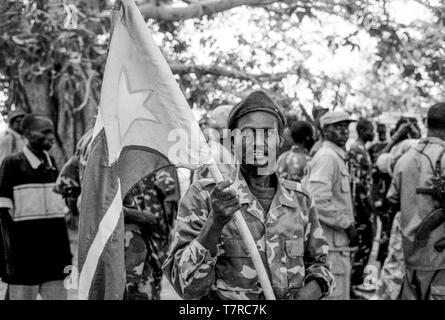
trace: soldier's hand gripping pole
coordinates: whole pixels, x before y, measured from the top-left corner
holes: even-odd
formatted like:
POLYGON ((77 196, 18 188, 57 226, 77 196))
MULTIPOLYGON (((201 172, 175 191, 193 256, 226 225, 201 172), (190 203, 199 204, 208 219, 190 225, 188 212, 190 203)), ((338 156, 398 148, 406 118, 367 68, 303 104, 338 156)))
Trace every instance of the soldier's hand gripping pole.
MULTIPOLYGON (((258 278, 265 296, 266 300, 275 300, 275 296, 265 268, 262 261, 255 242, 245 221, 240 211, 239 210, 234 214, 234 218, 243 240, 253 261, 254 266, 258 275, 258 278)), ((209 170, 213 177, 216 183, 220 182, 224 180, 222 175, 217 166, 216 163, 213 163, 208 165, 209 170)))

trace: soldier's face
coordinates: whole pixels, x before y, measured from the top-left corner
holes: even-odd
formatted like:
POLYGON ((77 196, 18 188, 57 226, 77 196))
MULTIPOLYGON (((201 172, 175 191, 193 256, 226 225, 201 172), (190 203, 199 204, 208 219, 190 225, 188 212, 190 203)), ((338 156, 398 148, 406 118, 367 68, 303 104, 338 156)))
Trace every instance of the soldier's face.
POLYGON ((19 133, 22 133, 22 126, 21 126, 24 115, 22 116, 18 116, 14 118, 11 124, 11 129, 19 133))
POLYGON ((382 126, 379 126, 377 129, 377 131, 379 138, 380 141, 384 141, 386 138, 386 127, 382 126))
MULTIPOLYGON (((237 158, 241 160, 243 165, 253 166, 262 169, 263 175, 270 174, 274 171, 278 148, 283 142, 282 136, 280 137, 278 129, 278 121, 275 116, 269 113, 260 111, 254 111, 243 116, 238 120, 237 125, 238 132, 241 136, 235 136, 234 147, 237 158)), ((258 171, 259 175, 262 172, 258 171)))
POLYGON ((369 124, 365 129, 362 134, 364 142, 373 141, 375 135, 374 133, 374 129, 372 124, 369 124))
POLYGON ((344 121, 333 124, 327 125, 326 125, 324 130, 325 136, 326 139, 339 146, 343 148, 344 148, 349 137, 349 121, 344 121))

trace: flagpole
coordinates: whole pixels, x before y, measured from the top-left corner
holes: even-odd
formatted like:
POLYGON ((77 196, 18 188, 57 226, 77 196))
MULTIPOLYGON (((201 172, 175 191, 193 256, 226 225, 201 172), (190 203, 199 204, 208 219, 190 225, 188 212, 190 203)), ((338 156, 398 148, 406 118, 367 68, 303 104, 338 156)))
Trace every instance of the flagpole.
MULTIPOLYGON (((258 275, 258 278, 264 293, 266 300, 276 300, 274 293, 265 268, 255 242, 245 221, 240 210, 235 212, 234 217, 237 226, 239 230, 244 243, 246 246, 253 261, 254 266, 258 275)), ((209 170, 216 182, 218 183, 224 180, 224 179, 220 171, 215 162, 208 165, 209 170)))

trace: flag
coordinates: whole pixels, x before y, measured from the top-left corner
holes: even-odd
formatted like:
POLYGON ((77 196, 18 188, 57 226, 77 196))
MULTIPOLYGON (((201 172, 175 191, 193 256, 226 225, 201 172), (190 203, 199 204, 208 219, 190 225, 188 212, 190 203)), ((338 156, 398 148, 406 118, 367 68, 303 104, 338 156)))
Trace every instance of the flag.
POLYGON ((212 161, 210 152, 196 120, 167 63, 152 37, 139 10, 133 0, 122 0, 114 25, 103 79, 99 109, 93 134, 93 139, 83 181, 79 230, 79 247, 78 256, 79 278, 79 299, 122 299, 125 285, 124 242, 124 230, 122 208, 122 200, 130 189, 144 177, 156 170, 169 165, 183 166, 193 169, 212 161))

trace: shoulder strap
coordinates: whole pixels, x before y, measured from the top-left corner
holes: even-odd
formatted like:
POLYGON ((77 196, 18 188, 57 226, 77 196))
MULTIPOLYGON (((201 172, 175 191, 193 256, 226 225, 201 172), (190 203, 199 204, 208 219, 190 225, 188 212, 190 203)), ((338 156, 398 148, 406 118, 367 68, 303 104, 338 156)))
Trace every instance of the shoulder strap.
POLYGON ((445 146, 439 155, 436 161, 436 174, 438 177, 442 176, 442 169, 441 167, 442 159, 445 153, 445 146))
POLYGON ((413 149, 427 158, 430 164, 432 170, 435 175, 435 171, 436 172, 431 159, 424 151, 426 147, 429 143, 430 142, 426 142, 421 150, 419 150, 416 148, 413 149))

